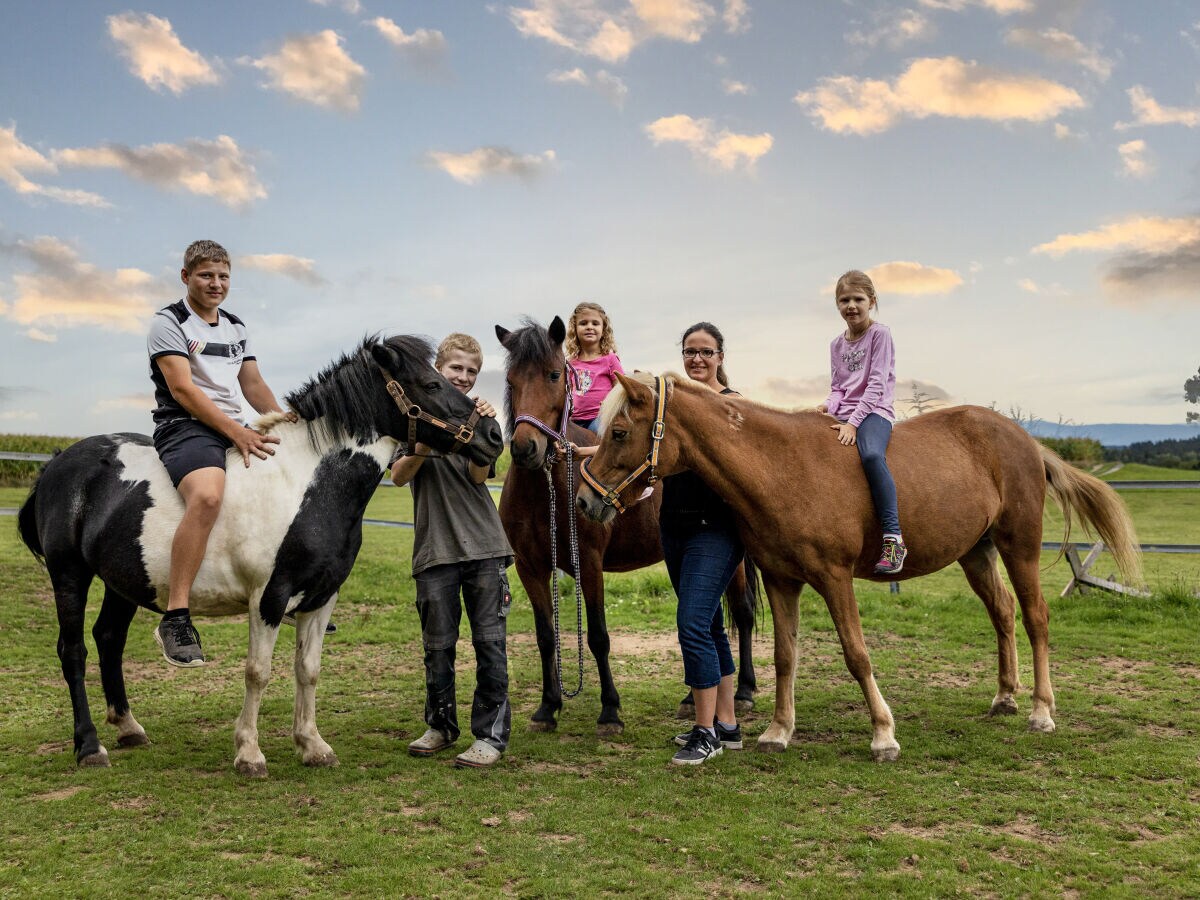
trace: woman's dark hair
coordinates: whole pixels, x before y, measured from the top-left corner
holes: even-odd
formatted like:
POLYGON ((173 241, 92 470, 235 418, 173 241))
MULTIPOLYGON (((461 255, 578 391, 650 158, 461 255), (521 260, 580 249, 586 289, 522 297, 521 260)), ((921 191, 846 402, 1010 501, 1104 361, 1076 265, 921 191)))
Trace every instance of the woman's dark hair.
MULTIPOLYGON (((710 322, 702 321, 691 326, 684 331, 680 340, 681 349, 688 336, 698 331, 703 331, 712 337, 716 342, 718 352, 723 353, 725 344, 724 337, 720 330, 710 322)), ((729 387, 728 377, 722 361, 717 370, 717 380, 723 387, 729 387)))

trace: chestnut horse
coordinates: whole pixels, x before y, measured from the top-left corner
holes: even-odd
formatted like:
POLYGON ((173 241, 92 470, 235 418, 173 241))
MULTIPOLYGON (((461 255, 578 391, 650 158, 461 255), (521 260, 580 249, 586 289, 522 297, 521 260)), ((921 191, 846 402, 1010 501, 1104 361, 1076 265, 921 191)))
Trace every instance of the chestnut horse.
MULTIPOLYGON (((545 468, 548 451, 554 450, 550 434, 521 417, 534 420, 579 446, 593 446, 597 435, 565 419, 568 399, 568 369, 562 347, 566 328, 557 315, 548 329, 528 319, 514 332, 496 325, 497 337, 506 350, 506 411, 512 462, 505 481, 498 511, 516 558, 517 572, 533 606, 543 677, 543 699, 531 719, 532 730, 554 731, 562 704, 562 687, 558 679, 550 578, 554 576, 550 556, 550 500, 545 468)), ((624 727, 619 715, 620 700, 609 666, 610 642, 605 621, 603 572, 632 571, 659 562, 663 557, 657 525, 662 488, 655 484, 653 494, 632 513, 611 526, 599 525, 579 516, 567 491, 566 464, 560 457, 550 467, 557 502, 556 525, 559 568, 576 577, 586 602, 588 647, 595 658, 601 690, 601 712, 596 727, 600 735, 618 734, 624 727), (580 573, 572 573, 568 547, 570 516, 576 516, 580 573)), ((739 678, 735 698, 742 713, 751 710, 756 686, 751 650, 758 598, 756 577, 740 567, 725 597, 739 640, 739 678)), ((691 694, 680 704, 680 716, 692 715, 691 694)))
MULTIPOLYGON (((757 741, 759 750, 783 751, 793 732, 798 596, 803 584, 811 584, 825 600, 839 636, 846 664, 865 695, 873 728, 871 752, 876 761, 894 761, 899 754, 892 715, 876 685, 862 631, 852 579, 893 580, 872 574, 882 537, 857 452, 837 445, 833 418, 815 411, 786 412, 714 392, 669 374, 656 380, 622 377, 602 408, 603 438, 578 492, 578 506, 593 521, 608 522, 616 515, 612 502, 633 503, 655 462, 659 477, 691 468, 736 510, 742 539, 762 571, 774 621, 776 701, 772 722, 757 741), (663 391, 667 395, 658 442, 651 435, 663 391)), ((900 579, 933 573, 957 561, 989 613, 998 641, 998 687, 990 714, 1015 714, 1018 679, 1013 598, 1002 581, 996 558, 1002 560, 1017 596, 1033 654, 1034 688, 1029 726, 1032 731, 1053 732, 1055 705, 1048 660, 1048 613, 1039 578, 1043 508, 1047 488, 1063 511, 1067 536, 1075 514, 1100 535, 1129 581, 1140 579, 1140 552, 1131 522, 1121 499, 1104 483, 1069 466, 1008 419, 986 408, 962 406, 927 413, 896 427, 886 456, 896 482, 909 553, 900 579)))

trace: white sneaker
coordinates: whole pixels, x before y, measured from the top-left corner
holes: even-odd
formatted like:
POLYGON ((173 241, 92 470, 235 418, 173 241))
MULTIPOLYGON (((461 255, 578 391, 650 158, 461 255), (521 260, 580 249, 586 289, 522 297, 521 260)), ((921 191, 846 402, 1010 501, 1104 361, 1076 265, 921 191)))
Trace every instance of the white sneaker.
POLYGON ((419 738, 408 744, 408 751, 410 755, 418 757, 428 757, 449 747, 454 743, 445 732, 438 729, 430 728, 419 738))
POLYGON ((477 739, 470 748, 457 756, 455 760, 456 767, 485 767, 493 765, 502 758, 502 752, 487 742, 477 739))

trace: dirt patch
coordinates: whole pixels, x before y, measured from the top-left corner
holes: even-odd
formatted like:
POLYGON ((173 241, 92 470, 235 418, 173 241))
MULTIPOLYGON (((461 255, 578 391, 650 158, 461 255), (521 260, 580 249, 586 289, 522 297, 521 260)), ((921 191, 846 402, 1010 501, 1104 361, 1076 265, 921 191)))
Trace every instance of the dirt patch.
POLYGON ((928 827, 894 824, 888 826, 883 832, 889 834, 901 834, 908 837, 913 837, 925 840, 936 841, 945 839, 954 829, 949 824, 941 824, 928 827))
POLYGON ((1039 844, 1054 844, 1061 843, 1064 839, 1063 835, 1047 831, 1026 817, 1022 816, 1005 825, 995 827, 994 830, 1023 840, 1039 844))
POLYGON ((1183 729, 1176 727, 1171 723, 1160 724, 1154 723, 1146 723, 1138 726, 1138 731, 1156 738, 1172 739, 1187 738, 1193 734, 1190 730, 1183 729))
POLYGON ((140 811, 148 809, 154 806, 154 801, 148 797, 137 796, 112 801, 110 805, 114 810, 125 810, 140 811))
POLYGON ((573 775, 586 778, 591 776, 602 767, 602 763, 594 762, 575 764, 569 764, 546 762, 529 762, 523 768, 527 771, 539 774, 562 775, 573 775))
POLYGON ((71 786, 63 788, 31 795, 31 799, 41 801, 55 801, 69 798, 84 790, 83 786, 71 786))
POLYGON ((35 752, 39 755, 49 755, 59 753, 66 752, 73 747, 73 740, 62 740, 49 742, 39 745, 35 752))
POLYGON ((1140 672, 1151 667, 1153 663, 1146 661, 1129 659, 1122 657, 1100 657, 1093 660, 1104 669, 1108 671, 1124 673, 1140 672))

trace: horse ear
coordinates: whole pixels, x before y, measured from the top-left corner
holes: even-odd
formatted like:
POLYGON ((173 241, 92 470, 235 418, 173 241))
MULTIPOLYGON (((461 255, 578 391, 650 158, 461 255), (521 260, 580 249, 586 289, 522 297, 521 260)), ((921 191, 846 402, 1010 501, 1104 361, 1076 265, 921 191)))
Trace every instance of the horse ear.
POLYGON ((509 330, 498 324, 495 327, 495 333, 497 338, 501 345, 507 347, 507 338, 512 334, 509 330))
POLYGON ((613 373, 618 382, 623 388, 631 406, 639 406, 653 402, 653 392, 644 384, 622 373, 613 373))
POLYGON ((400 369, 400 361, 398 355, 389 347, 383 341, 372 345, 370 349, 372 357, 377 364, 386 370, 391 371, 396 371, 400 369))
POLYGON ((552 343, 559 346, 564 340, 566 335, 566 329, 565 325, 560 317, 556 315, 550 324, 548 331, 549 337, 552 343))

